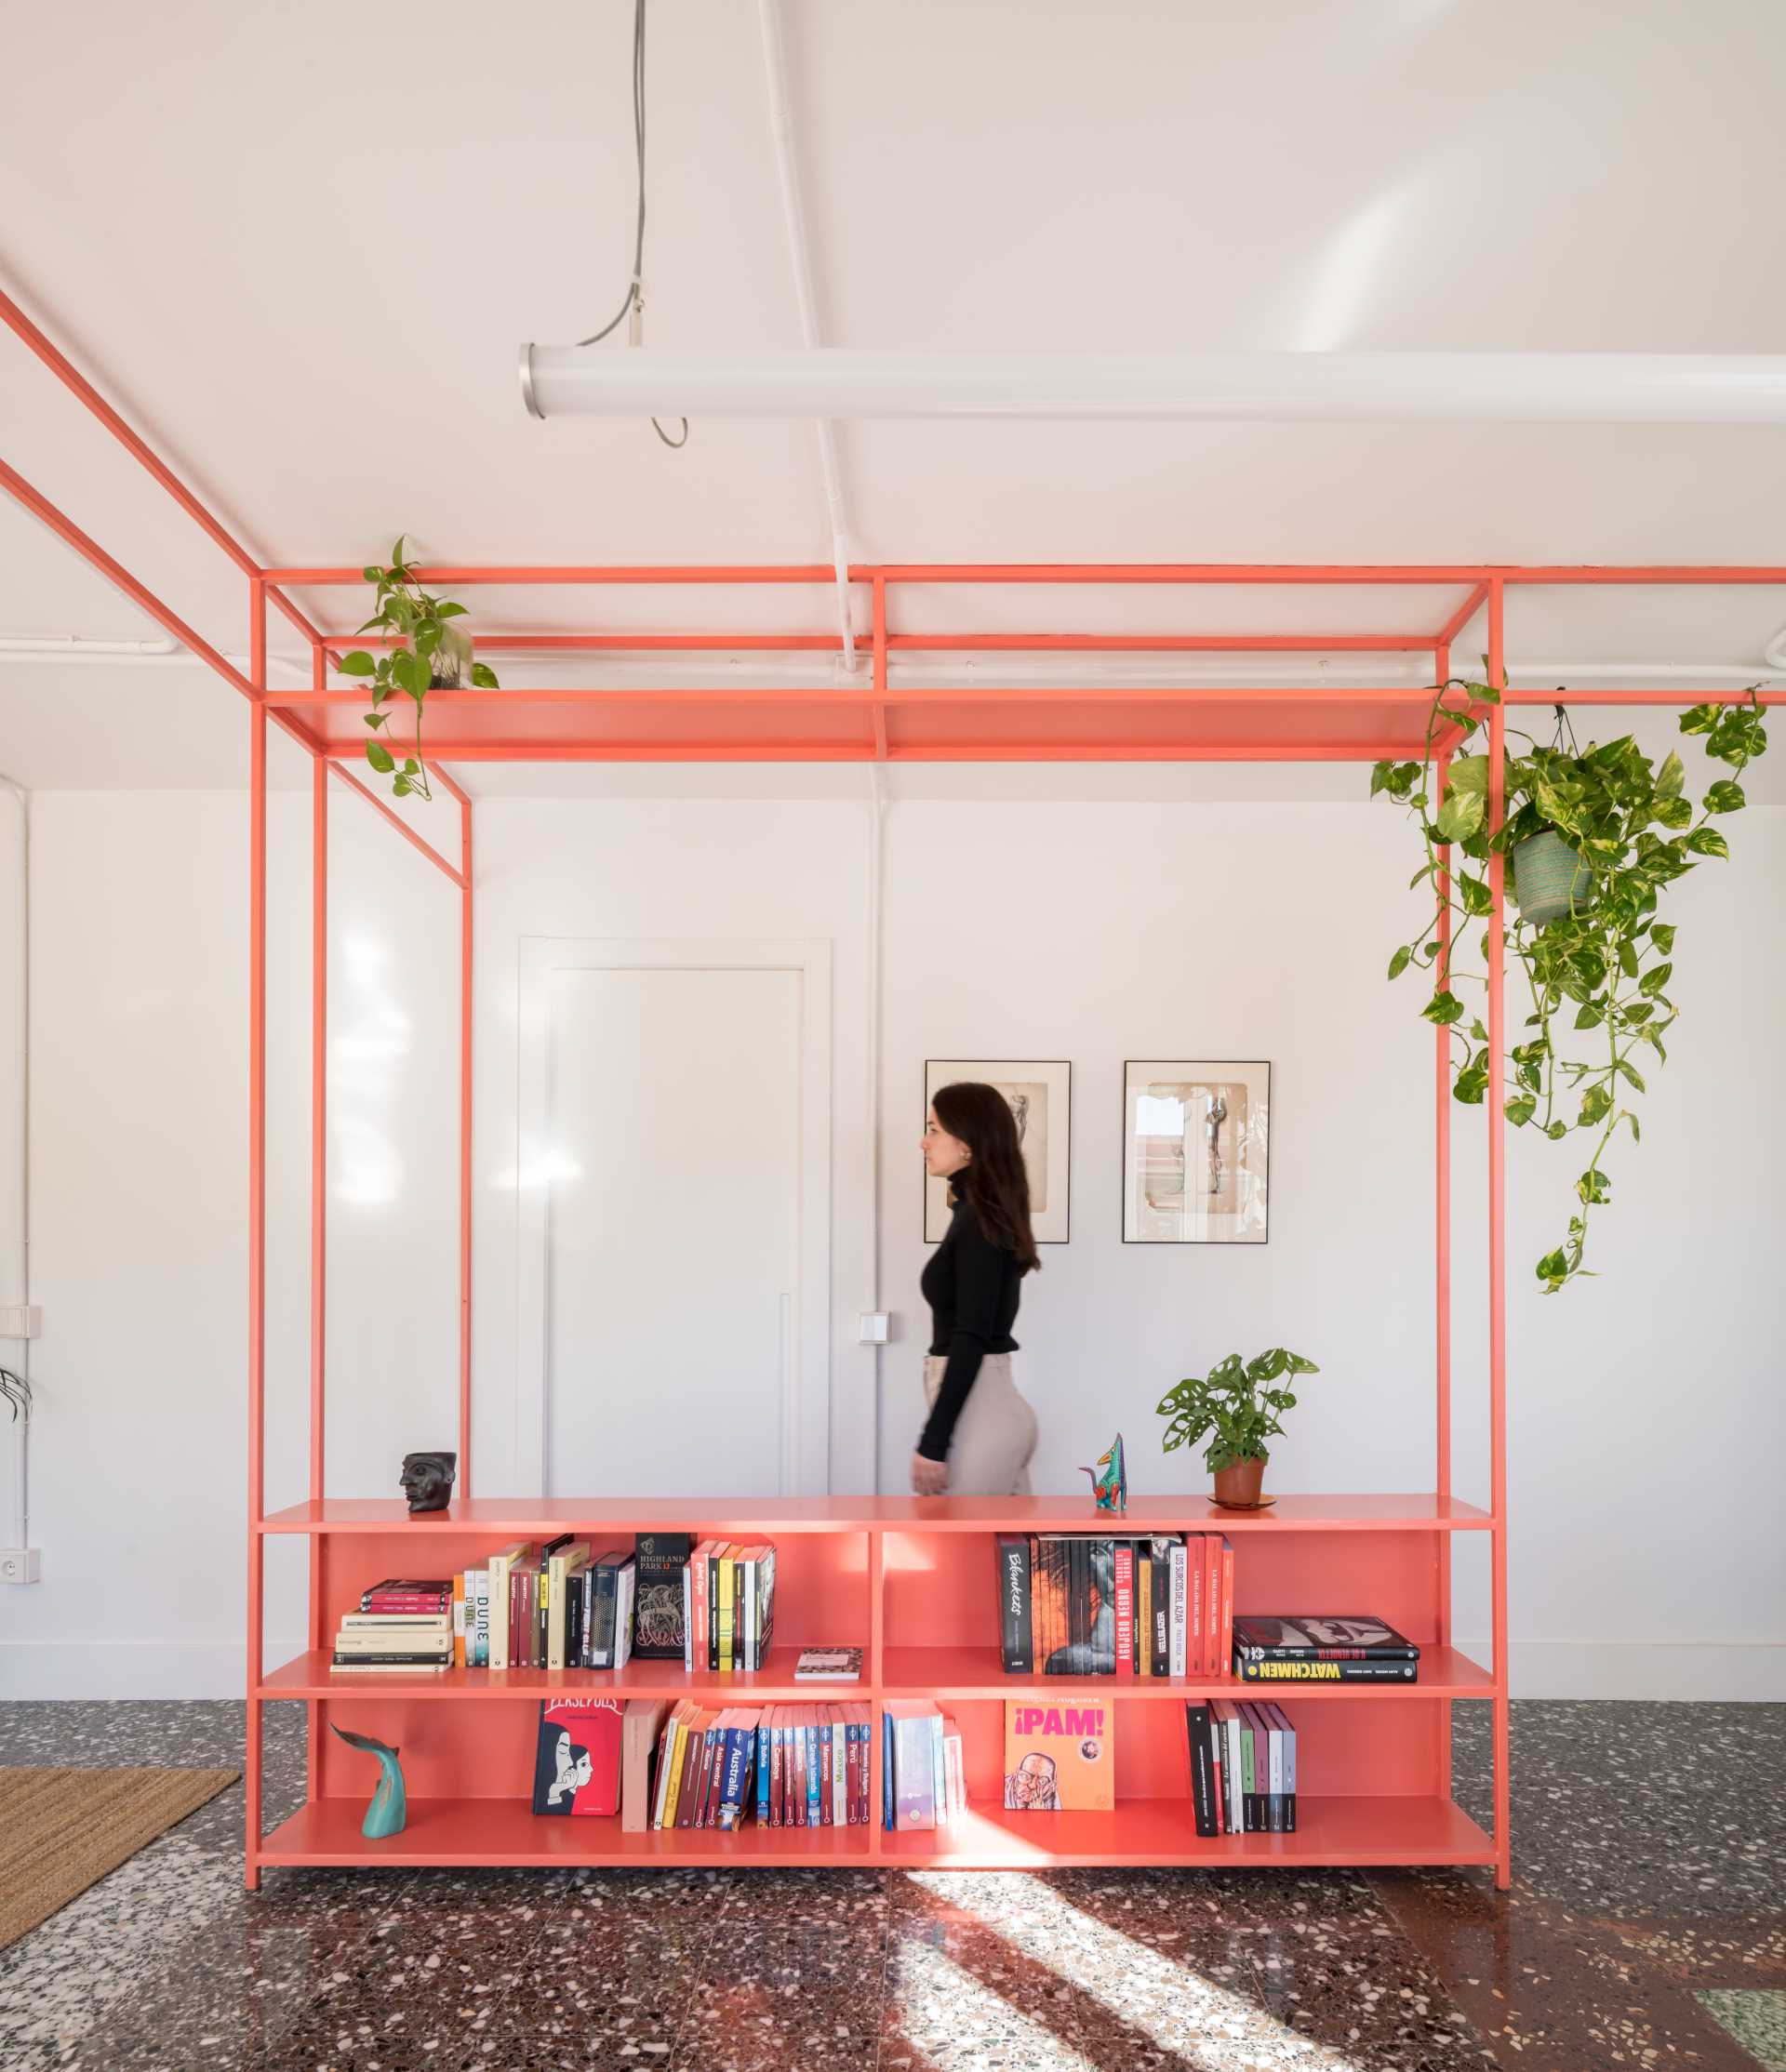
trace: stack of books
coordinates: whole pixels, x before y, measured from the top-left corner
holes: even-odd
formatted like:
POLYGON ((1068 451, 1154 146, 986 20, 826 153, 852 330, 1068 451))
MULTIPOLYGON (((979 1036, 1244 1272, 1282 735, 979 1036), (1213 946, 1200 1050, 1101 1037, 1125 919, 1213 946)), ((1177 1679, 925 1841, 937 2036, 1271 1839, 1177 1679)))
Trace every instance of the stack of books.
POLYGON ((631 1551, 594 1555, 590 1543, 565 1534, 545 1543, 519 1542, 494 1554, 486 1564, 462 1572, 449 1582, 453 1662, 460 1667, 500 1668, 620 1668, 632 1654, 636 1560, 631 1551))
POLYGON ((772 1643, 777 1553, 773 1543, 737 1543, 704 1539, 694 1547, 683 1571, 685 1667, 719 1672, 759 1670, 766 1660, 772 1643))
POLYGON ((331 1665, 337 1670, 444 1670, 453 1665, 453 1586, 450 1579, 389 1579, 375 1584, 362 1593, 358 1611, 345 1614, 340 1623, 331 1665))
POLYGON ((1235 1673, 1245 1681, 1418 1681, 1419 1647, 1376 1615, 1255 1615, 1237 1618, 1233 1628, 1235 1673))
POLYGON ((999 1535, 996 1546, 1003 1667, 1008 1674, 1211 1678, 1227 1675, 1233 1640, 1233 1546, 1224 1535, 1192 1534, 1132 1539, 1086 1534, 999 1535))
POLYGON ((865 1704, 704 1707, 686 1699, 672 1708, 660 1738, 649 1825, 656 1828, 703 1827, 733 1830, 753 1816, 761 1826, 811 1826, 867 1824, 869 1810, 870 1713, 865 1704))
POLYGON ((1296 1831, 1297 1732, 1275 1703, 1215 1701, 1186 1706, 1193 1817, 1198 1837, 1211 1838, 1232 1833, 1288 1833, 1296 1831))
POLYGON ((883 1717, 883 1826, 889 1830, 928 1830, 951 1826, 960 1819, 966 1807, 962 1736, 958 1725, 930 1700, 886 1701, 883 1717))

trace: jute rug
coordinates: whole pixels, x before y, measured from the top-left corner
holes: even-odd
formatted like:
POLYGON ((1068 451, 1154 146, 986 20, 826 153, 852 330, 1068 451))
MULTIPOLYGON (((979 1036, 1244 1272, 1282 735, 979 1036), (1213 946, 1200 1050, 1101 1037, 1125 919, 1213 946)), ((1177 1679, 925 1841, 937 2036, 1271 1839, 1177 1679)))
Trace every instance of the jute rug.
POLYGON ((11 1944, 151 1841, 234 1783, 241 1773, 234 1769, 147 1768, 0 1768, 0 1949, 11 1944))

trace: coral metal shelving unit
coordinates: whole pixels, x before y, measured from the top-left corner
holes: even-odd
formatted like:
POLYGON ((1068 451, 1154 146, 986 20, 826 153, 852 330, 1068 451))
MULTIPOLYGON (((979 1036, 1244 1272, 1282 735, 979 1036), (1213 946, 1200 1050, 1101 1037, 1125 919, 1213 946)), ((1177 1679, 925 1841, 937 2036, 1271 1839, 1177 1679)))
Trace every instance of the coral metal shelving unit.
MULTIPOLYGON (((1001 1525, 1087 1526, 1087 1499, 834 1498, 700 1505, 471 1495, 472 800, 441 765, 483 761, 1373 760, 1420 755, 1431 692, 1415 687, 913 684, 898 675, 906 652, 1422 653, 1446 680, 1454 644, 1482 617, 1490 674, 1501 672, 1507 593, 1526 586, 1786 586, 1786 566, 852 565, 848 587, 864 603, 866 661, 850 684, 793 687, 557 688, 433 693, 430 768, 459 809, 455 864, 343 767, 362 756, 364 689, 330 681, 346 637, 321 629, 294 597, 359 586, 360 568, 262 566, 17 304, 0 293, 0 320, 233 564, 247 582, 250 668, 242 672, 3 459, 0 485, 245 698, 250 724, 249 1282, 247 1882, 275 1865, 809 1862, 1035 1866, 1053 1863, 1479 1863, 1509 1883, 1502 917, 1502 862, 1489 866, 1486 1280, 1490 1486, 1486 1511, 1451 1495, 1451 1255, 1447 1034, 1435 1033, 1434 1474, 1431 1495, 1289 1496, 1260 1516, 1220 1514, 1200 1500, 1135 1506, 1129 1530, 1217 1527, 1235 1536, 1238 1605, 1260 1611, 1304 1599, 1316 1574, 1324 1599, 1381 1610, 1426 1645, 1418 1687, 1296 1690, 1289 1704, 1304 1735, 1297 1835, 1196 1839, 1186 1804, 1180 1698, 1225 1682, 1046 1680, 1041 1690, 1116 1703, 1119 1798, 1113 1813, 1004 1816, 995 1806, 1001 1704, 1027 1687, 998 1671, 990 1534, 1001 1525), (325 1498, 327 783, 333 770, 457 886, 460 910, 459 1501, 441 1519, 410 1521, 395 1501, 325 1498), (934 1695, 962 1720, 973 1810, 965 1826, 941 1836, 866 1828, 628 1834, 605 1820, 535 1821, 524 1798, 534 1707, 546 1688, 808 1699, 823 1692, 786 1680, 794 1646, 856 1637, 867 1649, 861 1696, 934 1695), (458 1671, 429 1679, 329 1678, 327 1641, 334 1620, 369 1577, 429 1562, 455 1570, 513 1538, 574 1527, 608 1545, 646 1527, 773 1534, 784 1550, 776 1658, 767 1672, 719 1680, 639 1662, 621 1674, 458 1671), (309 1502, 267 1515, 264 1458, 267 735, 273 724, 312 757, 313 830, 309 1502), (889 615, 900 591, 968 585, 1070 593, 1079 585, 1433 595, 1436 627, 1366 632, 900 633, 889 615), (376 1843, 358 1834, 366 1778, 323 1730, 329 1715, 401 1743, 414 1797, 406 1832, 376 1843), (311 1648, 296 1661, 267 1670, 262 1628, 265 1547, 279 1534, 309 1542, 311 1648), (300 1701, 309 1708, 309 1802, 270 1834, 262 1831, 260 1724, 265 1703, 300 1701), (1496 1815, 1491 1838, 1450 1800, 1449 1700, 1492 1704, 1496 1815), (1486 1533, 1491 1553, 1491 1670, 1452 1648, 1449 1550, 1457 1531, 1486 1533), (268 682, 268 609, 298 631, 312 659, 308 689, 268 682)), ((832 566, 427 567, 430 584, 642 591, 830 590, 832 566)), ((482 634, 485 646, 561 652, 824 651, 835 639, 820 632, 645 632, 482 634)), ((1685 684, 1568 692, 1574 704, 1676 707, 1743 694, 1685 684)), ((1486 713, 1496 771, 1505 722, 1499 705, 1486 713)), ((1550 690, 1509 692, 1506 705, 1553 704, 1550 690)))

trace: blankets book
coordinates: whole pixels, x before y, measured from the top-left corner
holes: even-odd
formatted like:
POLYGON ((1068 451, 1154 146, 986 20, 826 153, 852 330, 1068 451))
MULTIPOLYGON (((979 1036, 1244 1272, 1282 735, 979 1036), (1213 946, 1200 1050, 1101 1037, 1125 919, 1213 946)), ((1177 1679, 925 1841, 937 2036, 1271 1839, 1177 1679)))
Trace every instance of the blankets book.
POLYGON ((1023 1534, 1002 1534, 997 1537, 995 1548, 1000 1611, 1001 1649, 1004 1671, 1012 1674, 1033 1674, 1035 1659, 1032 1629, 1031 1577, 1033 1540, 1023 1534))

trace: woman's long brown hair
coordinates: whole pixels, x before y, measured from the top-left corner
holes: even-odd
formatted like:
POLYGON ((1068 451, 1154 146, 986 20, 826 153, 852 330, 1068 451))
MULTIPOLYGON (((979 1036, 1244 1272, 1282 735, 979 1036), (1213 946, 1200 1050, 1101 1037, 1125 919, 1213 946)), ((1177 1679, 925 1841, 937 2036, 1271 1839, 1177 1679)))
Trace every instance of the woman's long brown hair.
POLYGON ((981 1082, 953 1082, 937 1090, 931 1104, 940 1127, 970 1149, 970 1162, 949 1177, 954 1193, 968 1203, 983 1234, 993 1243, 1014 1254, 1022 1271, 1039 1270, 1041 1264, 1032 1231, 1029 1186, 1013 1111, 996 1088, 981 1082))

